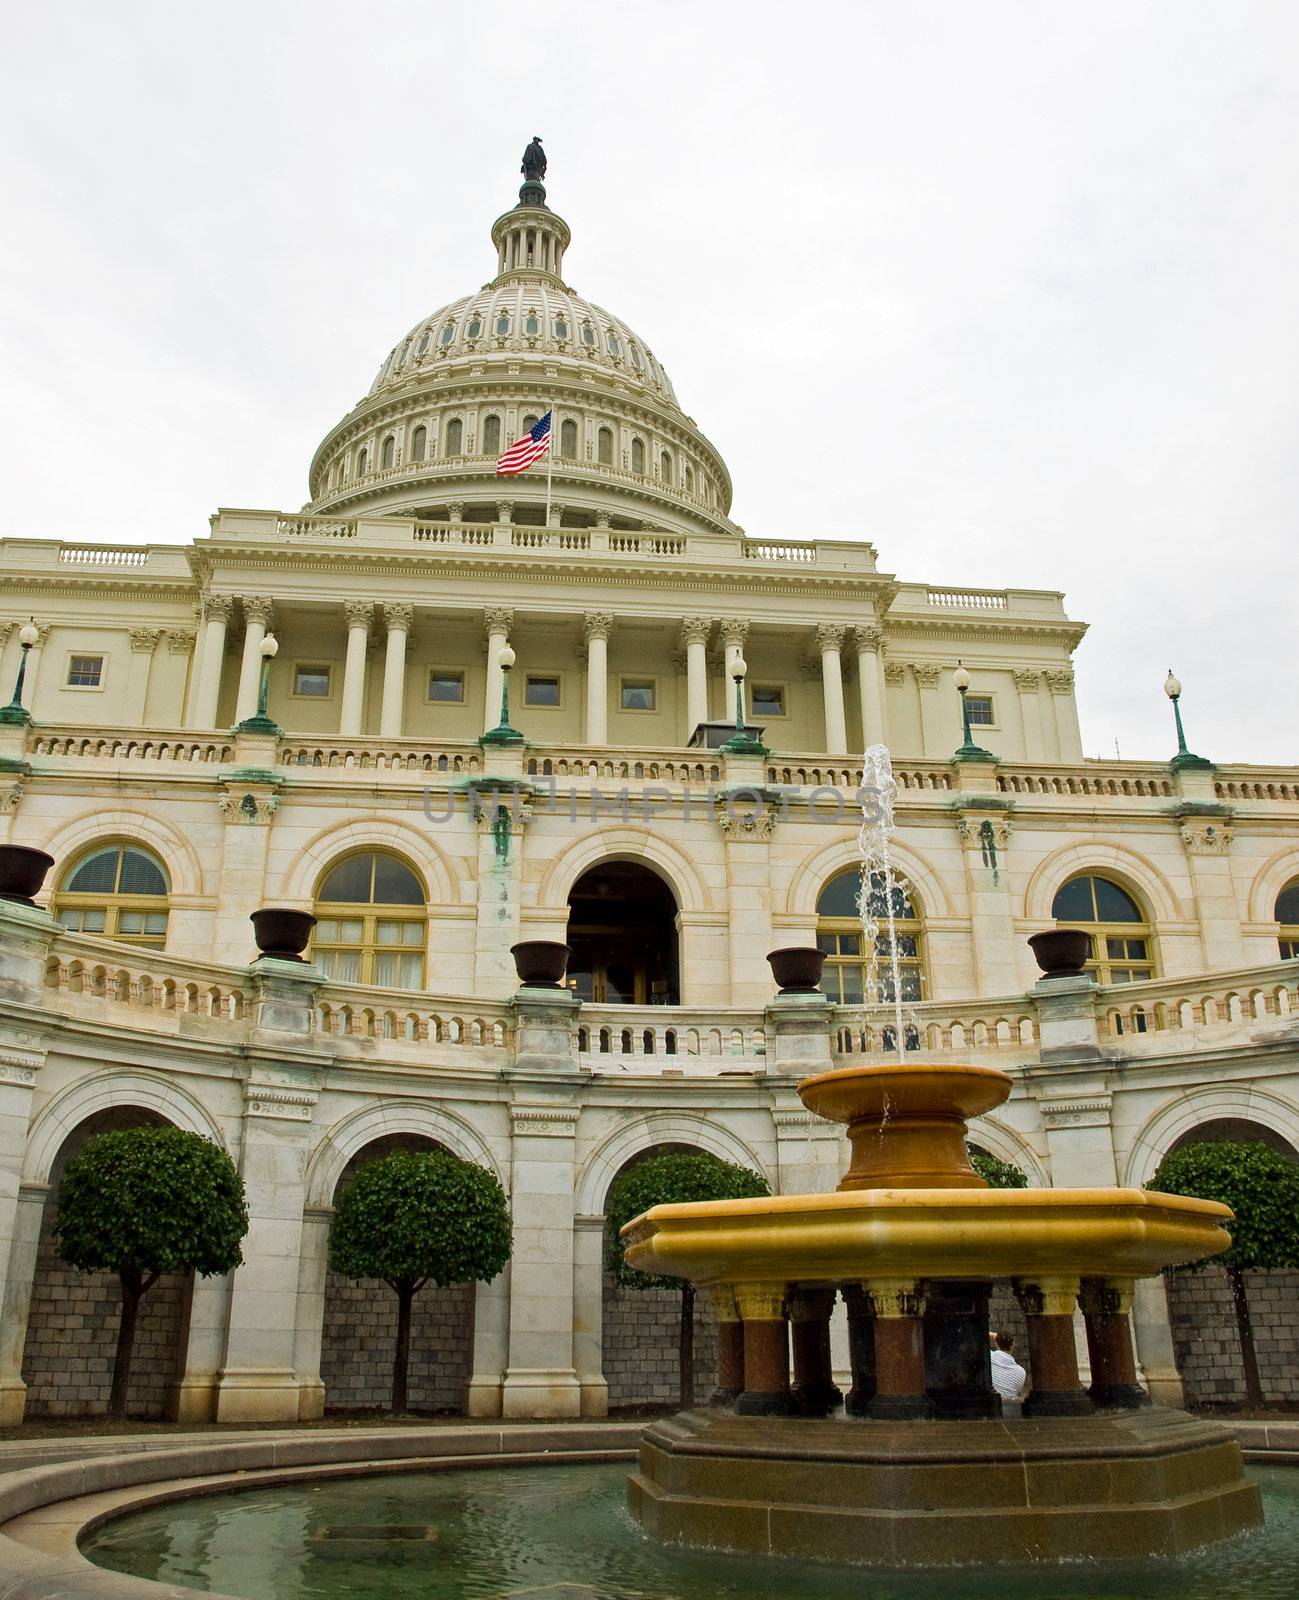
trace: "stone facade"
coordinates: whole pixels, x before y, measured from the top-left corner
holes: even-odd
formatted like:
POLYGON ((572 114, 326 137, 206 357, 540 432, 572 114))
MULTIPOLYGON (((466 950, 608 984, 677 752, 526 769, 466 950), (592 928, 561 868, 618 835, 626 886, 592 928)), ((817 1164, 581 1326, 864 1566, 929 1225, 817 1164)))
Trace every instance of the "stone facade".
MULTIPOLYGON (((389 1408, 396 1329, 396 1296, 386 1284, 371 1281, 353 1282, 330 1272, 326 1279, 320 1374, 331 1411, 382 1411, 389 1408)), ((473 1351, 473 1291, 468 1285, 441 1290, 429 1286, 416 1297, 412 1312, 409 1381, 409 1409, 414 1412, 459 1411, 462 1407, 473 1351)))
MULTIPOLYGON (((1167 1283, 1171 1328, 1179 1368, 1190 1404, 1206 1407, 1244 1405, 1245 1389, 1238 1334, 1230 1287, 1224 1270, 1212 1266, 1202 1272, 1174 1274, 1167 1283)), ((1299 1403, 1299 1271, 1247 1271, 1244 1275, 1262 1391, 1267 1405, 1293 1406, 1299 1403)))

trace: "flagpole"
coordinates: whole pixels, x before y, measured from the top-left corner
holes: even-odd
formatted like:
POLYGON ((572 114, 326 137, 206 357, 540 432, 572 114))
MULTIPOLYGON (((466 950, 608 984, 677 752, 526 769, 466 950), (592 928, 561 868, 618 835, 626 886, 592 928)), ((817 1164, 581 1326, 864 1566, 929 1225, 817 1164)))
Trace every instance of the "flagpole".
POLYGON ((553 400, 548 405, 548 412, 550 419, 547 450, 547 482, 546 493, 545 526, 548 530, 550 524, 555 421, 554 412, 554 405, 553 400))

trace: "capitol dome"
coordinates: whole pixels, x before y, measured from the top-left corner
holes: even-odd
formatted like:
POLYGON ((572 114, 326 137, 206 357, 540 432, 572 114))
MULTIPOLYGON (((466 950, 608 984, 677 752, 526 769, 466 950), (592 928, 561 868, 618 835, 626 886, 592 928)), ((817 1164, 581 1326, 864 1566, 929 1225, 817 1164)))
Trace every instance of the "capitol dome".
POLYGON ((680 407, 670 379, 651 347, 622 320, 579 294, 562 277, 570 227, 545 204, 545 188, 530 178, 521 189, 519 203, 492 225, 497 271, 490 283, 423 318, 388 352, 366 397, 324 438, 311 463, 309 512, 324 515, 402 515, 430 521, 543 525, 547 517, 545 460, 518 477, 497 477, 497 456, 553 405, 552 526, 739 532, 728 520, 732 483, 721 456, 680 407))

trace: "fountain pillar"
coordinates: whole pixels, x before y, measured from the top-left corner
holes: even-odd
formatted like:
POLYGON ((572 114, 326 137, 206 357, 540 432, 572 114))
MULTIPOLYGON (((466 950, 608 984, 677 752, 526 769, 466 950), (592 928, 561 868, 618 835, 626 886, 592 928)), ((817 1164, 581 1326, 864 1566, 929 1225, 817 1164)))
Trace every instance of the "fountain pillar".
POLYGON ((929 1417, 934 1414, 933 1401, 927 1396, 923 1313, 925 1300, 918 1282, 911 1279, 868 1279, 865 1284, 875 1310, 874 1338, 876 1391, 865 1411, 870 1417, 889 1420, 929 1417))
POLYGON ((718 1326, 718 1385, 709 1400, 713 1406, 731 1406, 737 1401, 744 1389, 745 1367, 745 1343, 744 1328, 734 1290, 727 1286, 716 1286, 711 1291, 710 1298, 718 1326))
POLYGON ((784 1287, 782 1283, 738 1285, 734 1292, 743 1323, 744 1369, 744 1389, 735 1404, 740 1415, 790 1415, 793 1409, 790 1397, 789 1342, 784 1306, 784 1287))
POLYGON ((1083 1280, 1079 1300, 1083 1311, 1092 1379, 1089 1392, 1094 1405, 1106 1409, 1136 1409, 1150 1404, 1150 1397, 1138 1383, 1129 1317, 1133 1299, 1133 1280, 1092 1278, 1083 1280))
POLYGON ((873 1307, 862 1284, 845 1284, 842 1289, 847 1311, 852 1386, 845 1400, 845 1412, 852 1417, 869 1415, 869 1405, 876 1393, 875 1362, 875 1320, 873 1307))
POLYGON ((1043 1277, 1034 1281, 1015 1281, 1015 1292, 1026 1318, 1032 1391, 1022 1406, 1024 1416, 1086 1415, 1095 1408, 1082 1386, 1079 1373, 1072 1315, 1080 1286, 1078 1277, 1043 1277))
POLYGON ((842 1393, 833 1380, 830 1334, 830 1324, 837 1293, 833 1288, 799 1288, 790 1293, 789 1302, 794 1375, 791 1397, 799 1413, 810 1416, 823 1416, 836 1408, 843 1399, 842 1393))

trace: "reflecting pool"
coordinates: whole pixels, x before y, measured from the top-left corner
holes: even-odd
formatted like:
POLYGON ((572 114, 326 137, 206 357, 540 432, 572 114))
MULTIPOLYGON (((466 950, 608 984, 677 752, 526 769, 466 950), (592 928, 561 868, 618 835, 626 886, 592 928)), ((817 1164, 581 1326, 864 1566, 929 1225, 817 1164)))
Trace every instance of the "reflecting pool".
POLYGON ((627 1465, 542 1467, 375 1476, 232 1493, 170 1504, 123 1517, 93 1532, 82 1545, 88 1559, 120 1572, 255 1600, 505 1600, 838 1600, 1212 1600, 1292 1600, 1299 1591, 1299 1471, 1275 1467, 1251 1473, 1262 1489, 1267 1522, 1263 1530, 1162 1564, 1090 1563, 1026 1570, 1005 1568, 891 1572, 861 1567, 805 1566, 743 1555, 664 1549, 641 1534, 625 1511, 627 1465))

